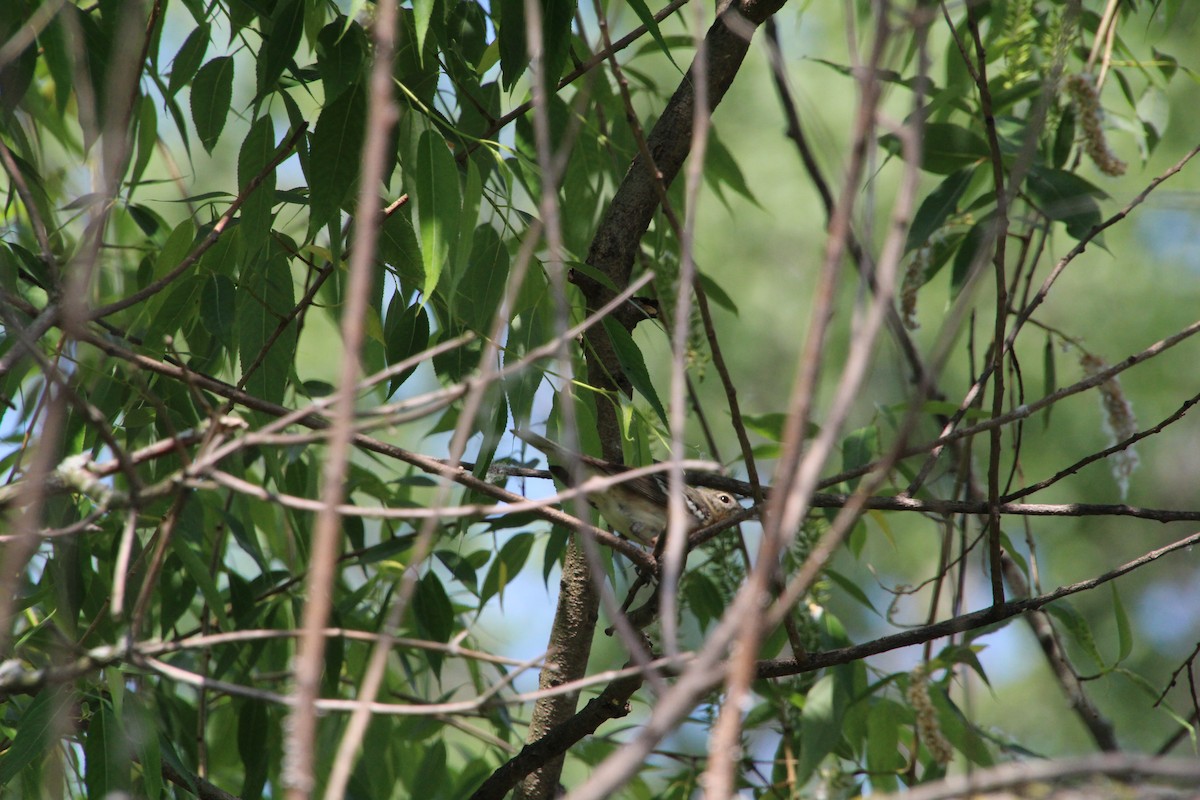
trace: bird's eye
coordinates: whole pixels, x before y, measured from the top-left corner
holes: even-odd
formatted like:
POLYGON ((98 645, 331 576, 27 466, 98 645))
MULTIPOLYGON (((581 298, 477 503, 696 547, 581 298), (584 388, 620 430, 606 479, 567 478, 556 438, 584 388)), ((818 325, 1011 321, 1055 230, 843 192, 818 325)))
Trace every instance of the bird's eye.
POLYGON ((719 496, 720 502, 725 503, 723 504, 728 504, 732 503, 732 499, 728 494, 723 494, 719 496))

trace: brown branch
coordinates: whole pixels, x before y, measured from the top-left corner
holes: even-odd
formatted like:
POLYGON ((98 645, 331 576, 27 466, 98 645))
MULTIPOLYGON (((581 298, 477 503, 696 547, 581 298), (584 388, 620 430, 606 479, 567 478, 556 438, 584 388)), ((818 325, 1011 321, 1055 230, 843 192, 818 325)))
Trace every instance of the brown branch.
MULTIPOLYGON (((332 609, 336 567, 342 527, 338 508, 346 492, 346 481, 354 438, 353 424, 372 269, 381 219, 375 188, 383 181, 389 135, 399 116, 391 86, 395 46, 396 0, 379 0, 372 29, 374 56, 369 78, 370 95, 357 200, 356 244, 349 260, 345 304, 341 321, 342 359, 321 479, 321 509, 314 519, 304 606, 300 623, 303 632, 297 644, 292 673, 292 710, 285 725, 283 773, 281 779, 288 800, 307 800, 314 789, 317 733, 317 709, 326 640, 324 632, 332 609)), ((336 760, 330 786, 339 785, 336 775, 349 766, 336 760)))
MULTIPOLYGON (((773 659, 758 662, 757 678, 773 678, 799 674, 856 661, 875 655, 988 626, 1028 611, 1040 609, 1062 598, 1093 589, 1151 563, 1168 554, 1200 543, 1200 533, 1195 533, 1168 545, 1149 552, 1100 576, 1068 585, 1032 598, 1011 601, 894 634, 856 645, 811 654, 799 659, 773 659)), ((719 681, 721 676, 714 676, 714 681, 719 681)))
MULTIPOLYGON (((1051 288, 1068 265, 1084 252, 1089 244, 1105 230, 1124 219, 1160 185, 1169 178, 1179 173, 1187 163, 1200 153, 1199 144, 1176 163, 1150 181, 1145 188, 1120 210, 1090 229, 1053 267, 1036 294, 1019 312, 1004 343, 1004 351, 1012 351, 1017 336, 1025 324, 1048 295, 1051 288)), ((947 437, 959 424, 971 407, 991 374, 991 364, 985 364, 984 369, 964 397, 958 410, 944 428, 939 441, 944 444, 954 440, 947 437)), ((940 444, 930 455, 909 487, 908 493, 915 493, 931 471, 941 450, 940 444)))
POLYGON ((1182 418, 1200 399, 1200 393, 1187 400, 1176 411, 1153 427, 1138 432, 1104 449, 1088 455, 1044 480, 1005 495, 1001 500, 1011 502, 1035 493, 1077 472, 1087 465, 1127 449, 1139 441, 1159 433, 1167 427, 1182 418))
MULTIPOLYGON (((1013 793, 1004 790, 1102 775, 1135 779, 1142 783, 1148 778, 1178 783, 1190 792, 1200 781, 1200 766, 1195 759, 1168 759, 1139 755, 1106 753, 1065 759, 1018 761, 981 769, 973 769, 968 774, 952 776, 920 786, 906 789, 903 793, 883 796, 878 800, 950 800, 967 797, 998 797, 1029 796, 1024 790, 1013 793)), ((1098 790, 1090 795, 1085 791, 1070 791, 1069 797, 1111 796, 1108 790, 1098 790)), ((1169 796, 1132 791, 1129 796, 1148 797, 1169 796)), ((1038 796, 1043 796, 1042 789, 1037 789, 1038 796)))
POLYGON ((626 716, 629 712, 629 699, 642 685, 643 675, 638 674, 618 679, 609 684, 602 693, 588 702, 582 709, 548 731, 544 736, 528 744, 515 756, 499 768, 470 796, 470 800, 501 800, 519 781, 553 760, 561 757, 574 745, 597 730, 604 722, 626 716))
MULTIPOLYGON (((1089 732, 1098 747, 1104 752, 1114 752, 1120 749, 1115 734, 1113 725, 1090 700, 1060 641, 1058 635, 1046 611, 1029 611, 1025 616, 1025 620, 1034 633, 1042 649, 1047 661, 1071 707, 1089 732)), ((1029 585, 1020 569, 1010 555, 1004 554, 1002 561, 1005 578, 1015 598, 1029 597, 1029 585)))
MULTIPOLYGON (((1012 185, 1006 185, 1006 176, 987 77, 987 57, 979 29, 977 7, 967 4, 967 24, 973 40, 978 61, 975 77, 992 169, 995 204, 995 218, 985 239, 994 247, 992 256, 996 297, 993 342, 998 343, 1004 341, 1006 334, 1008 299, 1006 252, 1012 186, 1021 185, 1014 174, 1012 185)), ((987 515, 989 575, 993 602, 997 606, 1005 602, 1001 560, 1002 551, 1000 517, 993 511, 987 515)), ((1002 439, 1001 427, 991 428, 988 451, 987 492, 993 509, 1001 493, 1000 482, 1002 439)), ((1004 365, 1007 352, 997 345, 991 350, 992 392, 991 418, 1003 416, 1006 396, 1004 365)))

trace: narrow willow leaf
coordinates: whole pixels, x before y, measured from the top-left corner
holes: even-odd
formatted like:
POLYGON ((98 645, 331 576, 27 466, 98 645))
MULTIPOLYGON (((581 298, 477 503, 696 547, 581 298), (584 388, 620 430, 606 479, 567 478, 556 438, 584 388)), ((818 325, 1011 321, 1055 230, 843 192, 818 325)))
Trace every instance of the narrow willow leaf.
POLYGON ((325 26, 319 33, 317 39, 317 65, 326 98, 336 98, 347 88, 362 79, 369 49, 364 31, 358 23, 352 21, 344 27, 341 21, 334 21, 325 26))
POLYGON ((531 551, 535 538, 533 534, 521 533, 515 535, 505 543, 491 565, 480 590, 480 606, 495 596, 500 595, 502 604, 503 593, 507 584, 517 576, 523 568, 531 551))
MULTIPOLYGON (((1056 366, 1056 351, 1052 337, 1047 335, 1043 353, 1043 369, 1044 395, 1053 394, 1057 389, 1056 366)), ((1050 417, 1054 404, 1050 404, 1043 411, 1043 426, 1049 426, 1050 417)))
MULTIPOLYGON (((545 85, 552 88, 556 86, 570 55, 571 39, 571 30, 576 8, 576 0, 542 0, 543 56, 543 80, 545 85)), ((558 97, 552 90, 551 97, 558 97)))
POLYGON ((155 264, 154 278, 159 279, 165 276, 181 263, 190 251, 196 236, 196 231, 192 220, 188 218, 179 223, 173 230, 164 245, 155 264))
POLYGON ((906 760, 899 748, 900 728, 907 722, 904 708, 891 699, 881 698, 871 703, 866 726, 867 735, 866 748, 867 767, 871 775, 871 789, 886 792, 894 791, 899 787, 898 774, 905 767, 906 760))
POLYGON ((423 51, 435 5, 437 4, 436 0, 412 0, 415 36, 418 59, 423 59, 423 51))
MULTIPOLYGON (((427 347, 430 334, 430 321, 425 307, 420 304, 405 307, 403 297, 399 292, 393 296, 384 325, 384 336, 386 360, 389 365, 396 364, 421 352, 427 347)), ((416 365, 390 378, 387 394, 391 396, 415 371, 416 365)))
POLYGON ((185 537, 176 536, 171 539, 171 551, 179 558, 189 578, 195 582, 209 607, 209 611, 216 617, 222 629, 229 630, 233 628, 233 624, 227 615, 225 600, 216 585, 213 574, 204 560, 191 546, 185 537))
POLYGON ((914 217, 908 233, 905 249, 908 251, 924 245, 935 232, 939 229, 954 210, 970 182, 974 172, 974 168, 965 168, 949 175, 923 200, 914 217))
POLYGON ((526 69, 529 59, 526 43, 524 12, 524 0, 499 0, 494 5, 500 11, 497 39, 503 89, 510 90, 526 69))
POLYGON ((503 297, 509 273, 509 252, 496 230, 491 225, 482 225, 475 232, 471 254, 466 271, 456 283, 453 301, 454 312, 465 325, 475 331, 486 334, 503 297))
POLYGON ((1116 661, 1118 663, 1124 660, 1131 654, 1133 646, 1132 630, 1129 617, 1121 600, 1116 584, 1110 583, 1114 612, 1114 617, 1116 624, 1118 636, 1118 655, 1116 661))
POLYGON ((270 732, 268 715, 265 703, 255 699, 244 699, 239 702, 241 707, 238 715, 237 738, 237 749, 244 768, 244 774, 242 788, 238 796, 244 800, 255 800, 260 797, 268 775, 269 748, 265 747, 270 732))
MULTIPOLYGON (((240 253, 243 260, 265 246, 270 239, 273 217, 272 213, 276 183, 276 174, 274 168, 264 175, 262 181, 246 199, 241 209, 238 241, 241 248, 240 253)), ((264 113, 251 127, 240 149, 238 164, 238 185, 242 192, 256 176, 262 173, 274 154, 275 147, 273 122, 269 114, 264 113)))
POLYGON ((633 10, 659 47, 662 52, 679 71, 679 66, 674 60, 671 54, 670 49, 660 30, 659 25, 644 0, 628 0, 630 6, 633 10))
MULTIPOLYGON (((987 159, 990 154, 987 144, 981 136, 973 131, 953 123, 931 122, 924 127, 923 135, 922 169, 936 174, 949 174, 987 159)), ((896 157, 902 155, 902 147, 899 138, 892 133, 880 137, 880 146, 896 157)))
POLYGON ((129 196, 133 195, 156 148, 158 137, 156 104, 151 97, 143 95, 138 100, 136 155, 131 170, 129 182, 129 196))
POLYGON ((434 131, 426 130, 421 134, 418 144, 416 179, 416 190, 419 228, 424 271, 423 302, 429 302, 451 253, 451 245, 458 235, 457 226, 461 209, 460 191, 457 167, 444 139, 434 131))
MULTIPOLYGON (((68 697, 52 690, 42 690, 16 715, 15 731, 0 763, 0 787, 8 785, 24 770, 45 757, 52 747, 52 741, 58 737, 62 720, 60 715, 69 711, 65 704, 68 697)), ((8 701, 16 706, 16 699, 8 701)), ((10 710, 17 711, 18 706, 10 710)))
POLYGON ((360 166, 360 157, 365 127, 366 103, 362 84, 355 84, 321 110, 313 135, 309 163, 310 209, 309 232, 315 232, 336 218, 345 201, 354 191, 360 166))
POLYGON ((174 58, 168 82, 168 94, 172 96, 185 86, 189 84, 202 63, 210 40, 211 32, 210 25, 206 23, 199 26, 187 37, 174 58))
MULTIPOLYGON (((243 277, 237 293, 235 326, 241 369, 244 376, 273 336, 283 317, 294 304, 294 288, 287 260, 278 254, 261 261, 243 277)), ((245 380, 245 387, 248 392, 271 402, 282 402, 289 384, 297 341, 296 327, 294 323, 286 326, 279 336, 275 338, 261 363, 245 380)))
POLYGON ((234 310, 236 299, 236 287, 233 281, 227 276, 219 274, 210 274, 205 278, 200 297, 200 318, 205 330, 226 347, 231 347, 234 322, 234 310))
POLYGON ((835 675, 824 675, 812 686, 804 700, 801 716, 801 740, 803 744, 797 768, 798 783, 803 785, 825 757, 841 742, 840 709, 835 702, 835 675))
POLYGON ((200 68, 192 85, 190 101, 193 122, 204 149, 211 154, 223 129, 230 107, 234 73, 233 57, 222 56, 213 59, 200 68))
POLYGON ((956 298, 971 276, 973 269, 979 269, 982 264, 986 263, 987 255, 981 249, 993 224, 990 215, 971 227, 961 241, 954 258, 951 279, 951 299, 956 298))
POLYGON ((606 316, 603 320, 603 324, 613 344, 621 369, 632 385, 650 404, 664 426, 669 426, 665 410, 657 394, 649 374, 642 354, 630 334, 623 325, 606 316))
POLYGON ((301 0, 278 0, 271 13, 266 40, 257 63, 257 87, 260 95, 274 90, 283 72, 291 62, 299 44, 303 33, 305 2, 301 0))

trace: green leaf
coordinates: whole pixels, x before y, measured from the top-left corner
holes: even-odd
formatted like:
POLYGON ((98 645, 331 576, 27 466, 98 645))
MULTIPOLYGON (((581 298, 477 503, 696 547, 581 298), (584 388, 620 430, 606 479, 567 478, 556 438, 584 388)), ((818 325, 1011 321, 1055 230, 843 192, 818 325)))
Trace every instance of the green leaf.
POLYGON ((858 585, 858 584, 835 570, 826 569, 823 574, 828 577, 853 599, 866 608, 878 615, 879 613, 870 600, 868 596, 858 585))
POLYGON ((208 23, 204 23, 193 30, 185 40, 173 61, 168 83, 168 94, 172 96, 177 94, 179 90, 190 83, 203 61, 211 35, 211 28, 208 23))
POLYGON ((698 570, 693 570, 687 573, 683 586, 684 594, 688 607, 695 616, 701 630, 706 629, 711 622, 720 618, 728 605, 727 598, 723 597, 716 583, 706 575, 698 570))
POLYGON ((990 238, 989 234, 994 224, 990 214, 971 227, 962 239, 954 258, 951 280, 951 298, 956 297, 971 276, 972 270, 982 268, 982 265, 987 263, 987 254, 981 252, 984 242, 990 238))
MULTIPOLYGON (((457 230, 464 231, 475 230, 481 204, 483 186, 478 167, 473 159, 467 159, 465 166, 465 181, 457 230)), ((472 258, 474 247, 455 247, 454 276, 458 277, 465 273, 472 258)))
POLYGON ((867 769, 870 773, 872 789, 884 792, 894 792, 899 788, 898 775, 907 762, 899 749, 900 728, 907 723, 906 710, 897 702, 881 697, 870 704, 866 726, 867 735, 866 748, 867 769))
POLYGON ((129 190, 130 196, 136 189, 149 162, 156 149, 158 138, 156 105, 151 97, 143 95, 138 100, 136 155, 131 170, 129 182, 130 186, 129 190))
MULTIPOLYGON (((438 642, 447 642, 454 630, 454 614, 451 602, 439 578, 433 571, 429 571, 420 579, 413 601, 413 614, 419 634, 423 637, 438 642)), ((426 655, 435 673, 440 675, 442 654, 430 652, 426 655)))
POLYGON ((503 608, 503 590, 522 570, 531 551, 535 538, 532 533, 518 533, 506 541, 491 564, 480 591, 480 608, 497 594, 501 596, 501 608, 503 608))
POLYGON ((1132 653, 1133 643, 1132 630, 1129 618, 1122 602, 1115 582, 1110 584, 1114 611, 1114 619, 1116 624, 1118 636, 1118 655, 1116 661, 1118 663, 1125 660, 1132 653))
POLYGON ((73 91, 73 68, 72 59, 68 52, 67 39, 64 35, 62 16, 56 16, 38 36, 38 43, 42 49, 45 63, 54 84, 56 112, 61 115, 66 108, 73 91))
POLYGON ((651 380, 641 352, 630 334, 623 325, 609 317, 605 317, 602 321, 612 343, 622 371, 636 390, 642 394, 659 417, 664 426, 668 426, 667 416, 651 380))
POLYGON ((477 69, 484 54, 488 47, 488 21, 485 12, 476 2, 455 2, 448 10, 443 51, 456 50, 459 56, 473 69, 477 69))
MULTIPOLYGON (((952 123, 931 122, 924 125, 923 136, 922 169, 937 174, 949 174, 976 164, 990 156, 987 144, 982 137, 972 131, 952 123)), ((899 138, 893 134, 886 134, 880 138, 880 145, 894 156, 902 156, 902 148, 899 138)))
POLYGON ((1103 198, 1107 196, 1102 190, 1075 174, 1067 171, 1034 166, 1026 179, 1026 187, 1041 210, 1051 219, 1065 223, 1068 234, 1077 240, 1081 240, 1101 221, 1102 217, 1096 197, 1103 198))
POLYGON ((217 274, 210 274, 205 279, 200 298, 200 318, 205 330, 226 347, 232 347, 232 335, 234 327, 234 311, 236 300, 236 286, 228 276, 217 274))
MULTIPOLYGON (((52 742, 57 738, 62 714, 68 711, 68 696, 54 688, 43 688, 17 716, 15 732, 8 747, 0 761, 0 787, 8 786, 24 769, 45 758, 52 748, 52 742)), ((15 700, 8 700, 15 705, 12 710, 16 710, 15 700)))
POLYGON ((336 218, 347 198, 351 197, 357 182, 365 124, 366 102, 362 85, 355 84, 322 109, 313 134, 309 165, 310 205, 309 232, 314 233, 336 218))
POLYGON ((286 258, 276 254, 261 261, 243 277, 237 293, 235 324, 241 368, 248 392, 271 402, 282 403, 289 383, 296 347, 297 338, 295 322, 288 324, 273 342, 265 358, 255 371, 245 379, 245 374, 275 333, 283 317, 294 306, 294 287, 286 258))
POLYGON ((679 66, 674 60, 671 54, 670 49, 660 30, 659 25, 644 0, 628 0, 628 3, 664 54, 679 71, 679 66))
POLYGON ((524 0, 499 0, 492 6, 499 11, 498 32, 497 36, 503 89, 510 90, 523 73, 528 65, 529 55, 527 50, 524 14, 524 0))
MULTIPOLYGON (((405 308, 404 299, 400 293, 395 293, 391 301, 384 324, 385 357, 389 365, 396 364, 421 352, 428 346, 430 331, 430 321, 426 310, 419 302, 405 308)), ((417 366, 413 367, 390 378, 387 393, 389 397, 412 375, 417 366)))
MULTIPOLYGON (((869 463, 877 452, 878 432, 875 426, 868 426, 849 433, 842 441, 843 471, 852 471, 869 463)), ((855 478, 847 481, 852 490, 859 482, 860 478, 855 478)))
POLYGON ((958 202, 968 186, 974 173, 974 169, 966 168, 951 174, 923 200, 914 217, 908 233, 905 250, 907 251, 924 245, 929 239, 943 224, 950 214, 956 210, 958 202))
POLYGON ((747 429, 771 441, 781 442, 783 438, 783 430, 787 420, 787 415, 779 412, 772 412, 763 414, 744 414, 742 418, 743 423, 747 429))
POLYGON ((385 219, 380 228, 377 250, 378 258, 393 269, 400 279, 400 292, 407 294, 420 289, 424 284, 424 270, 420 247, 414 229, 407 215, 402 212, 398 212, 385 219))
POLYGON ((126 718, 126 726, 143 733, 132 738, 137 758, 141 766, 142 792, 137 795, 152 800, 158 800, 163 794, 162 757, 159 740, 153 734, 159 721, 153 714, 149 706, 138 703, 128 703, 123 707, 126 718))
POLYGON ((122 746, 124 738, 119 723, 108 701, 99 701, 87 727, 83 748, 85 756, 85 771, 84 780, 88 797, 106 797, 111 792, 120 792, 129 786, 130 762, 122 746))
POLYGON ((317 65, 326 98, 335 98, 352 85, 361 81, 364 76, 364 66, 367 62, 368 46, 365 33, 356 21, 335 20, 324 27, 319 33, 317 39, 317 65))
POLYGON ((701 272, 697 271, 696 276, 708 299, 717 305, 734 314, 735 316, 739 314, 738 308, 732 299, 717 282, 701 272))
POLYGON ((704 175, 706 181, 717 193, 725 203, 722 187, 728 187, 756 206, 760 206, 732 153, 723 143, 716 134, 716 128, 711 128, 705 156, 704 175))
POLYGON ((418 57, 421 58, 428 33, 430 23, 437 0, 413 0, 412 4, 414 21, 415 41, 418 57))
POLYGON ((171 538, 171 550, 180 560, 188 577, 195 583, 203 595, 210 612, 215 615, 221 628, 227 630, 233 629, 233 625, 226 612, 225 601, 216 585, 213 573, 204 560, 193 548, 185 536, 177 535, 171 538))
POLYGON ((174 229, 163 246, 155 263, 154 276, 155 280, 163 278, 182 262, 191 250, 196 237, 195 227, 191 219, 187 218, 180 222, 174 229))
POLYGON ((265 702, 253 699, 241 699, 236 703, 241 706, 238 715, 237 738, 238 753, 244 767, 244 773, 242 789, 238 796, 243 800, 256 800, 261 797, 268 776, 269 758, 269 749, 266 745, 270 731, 268 714, 265 702))
POLYGON ((482 225, 476 229, 468 267, 457 283, 454 291, 453 304, 454 312, 468 328, 486 334, 499 307, 504 294, 509 272, 509 256, 508 251, 496 230, 490 225, 482 225))
POLYGON ((943 734, 953 747, 964 755, 971 763, 981 766, 992 766, 994 759, 986 744, 970 722, 950 700, 941 686, 931 684, 929 688, 930 698, 936 710, 938 723, 943 734))
POLYGON ((800 740, 802 744, 797 770, 797 786, 805 783, 826 756, 836 748, 841 740, 841 718, 843 709, 835 700, 835 675, 827 674, 818 679, 804 699, 801 717, 800 740))
POLYGON ((552 96, 557 96, 553 90, 556 86, 570 55, 572 35, 571 29, 575 13, 577 0, 542 0, 543 58, 543 79, 552 96))
MULTIPOLYGON (((422 743, 420 764, 413 780, 413 788, 418 790, 408 795, 415 796, 422 793, 431 787, 444 786, 447 779, 447 754, 445 742, 439 737, 431 742, 427 741, 422 743)), ((447 792, 438 792, 437 796, 453 796, 447 792)))
POLYGON ((457 237, 457 227, 461 206, 458 170, 444 139, 431 129, 421 134, 418 144, 416 176, 416 190, 421 248, 423 258, 424 282, 422 289, 423 301, 428 302, 437 286, 442 271, 450 256, 452 243, 457 237))
POLYGON ((290 64, 300 42, 303 32, 305 0, 278 0, 271 13, 269 23, 266 27, 266 39, 257 62, 257 87, 260 96, 274 89, 285 68, 290 64))
POLYGON ((1074 145, 1076 138, 1076 116, 1074 106, 1069 104, 1063 111, 1061 119, 1055 133, 1051 151, 1051 157, 1052 165, 1056 168, 1061 168, 1066 164, 1074 145))
POLYGON ((1178 60, 1173 56, 1169 54, 1152 47, 1152 52, 1155 64, 1158 68, 1166 81, 1170 81, 1178 69, 1179 65, 1178 60))
MULTIPOLYGON (((1046 341, 1043 351, 1043 369, 1044 395, 1049 395, 1057 391, 1056 366, 1056 349, 1051 335, 1047 334, 1046 341)), ((1043 426, 1048 426, 1050 419, 1050 414, 1055 404, 1050 404, 1045 409, 1043 415, 1043 426)))
POLYGON ((573 261, 567 261, 563 262, 573 270, 581 273, 614 292, 614 293, 619 291, 609 277, 605 274, 591 265, 585 262, 573 261))
POLYGON ((194 320, 197 305, 204 283, 204 278, 195 274, 189 274, 175 281, 166 292, 156 297, 151 307, 149 324, 144 335, 147 346, 161 347, 165 336, 173 335, 194 320))
MULTIPOLYGON (((25 45, 20 52, 11 54, 0 67, 0 108, 6 116, 18 107, 32 83, 37 66, 38 54, 33 42, 26 40, 25 45)), ((12 43, 19 24, 16 19, 3 13, 0 17, 0 37, 7 45, 12 43)), ((20 4, 14 4, 17 8, 13 9, 18 17, 21 13, 20 4)))
POLYGON ((1071 637, 1095 663, 1100 669, 1108 669, 1097 645, 1091 630, 1085 618, 1065 600, 1061 600, 1044 607, 1045 611, 1054 617, 1067 631, 1071 637))
MULTIPOLYGON (((267 244, 270 239, 273 217, 272 210, 275 198, 276 174, 274 168, 264 176, 261 183, 247 198, 240 211, 240 224, 238 229, 241 259, 246 261, 267 244)), ((264 113, 251 127, 240 150, 238 164, 238 184, 242 191, 269 163, 275 152, 274 125, 270 115, 264 113)))
POLYGON ((234 71, 234 63, 232 57, 222 56, 213 59, 201 67, 192 85, 190 101, 193 122, 204 149, 211 154, 223 129, 230 108, 234 71))

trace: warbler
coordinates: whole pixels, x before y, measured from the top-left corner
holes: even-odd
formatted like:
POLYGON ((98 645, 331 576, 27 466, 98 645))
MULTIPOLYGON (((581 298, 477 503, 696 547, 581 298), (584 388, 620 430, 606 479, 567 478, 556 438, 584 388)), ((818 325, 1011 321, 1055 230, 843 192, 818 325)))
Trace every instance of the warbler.
MULTIPOLYGON (((588 501, 614 530, 630 539, 653 546, 657 537, 665 532, 668 520, 669 486, 665 474, 642 475, 588 496, 588 501)), ((514 434, 546 455, 553 475, 565 484, 571 484, 570 465, 577 462, 587 476, 616 476, 631 469, 623 465, 572 452, 538 434, 517 429, 514 434)), ((732 494, 714 489, 684 484, 683 489, 684 505, 688 516, 686 530, 690 531, 724 520, 742 508, 732 494)))

